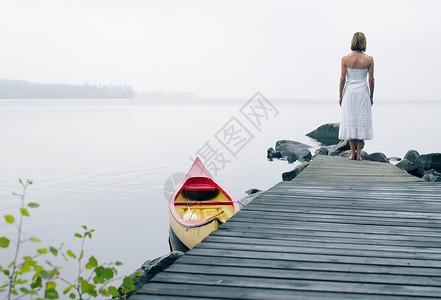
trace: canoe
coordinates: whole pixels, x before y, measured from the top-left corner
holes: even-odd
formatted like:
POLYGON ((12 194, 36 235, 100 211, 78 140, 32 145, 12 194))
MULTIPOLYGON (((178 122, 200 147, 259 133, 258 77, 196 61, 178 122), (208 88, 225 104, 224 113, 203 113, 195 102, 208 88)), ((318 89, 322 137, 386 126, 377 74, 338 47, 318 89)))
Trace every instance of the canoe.
POLYGON ((171 251, 186 251, 192 248, 199 243, 212 232, 216 230, 240 209, 237 201, 235 201, 232 195, 219 185, 215 179, 205 167, 200 159, 197 157, 189 171, 174 192, 169 201, 169 215, 170 223, 169 242, 171 251))

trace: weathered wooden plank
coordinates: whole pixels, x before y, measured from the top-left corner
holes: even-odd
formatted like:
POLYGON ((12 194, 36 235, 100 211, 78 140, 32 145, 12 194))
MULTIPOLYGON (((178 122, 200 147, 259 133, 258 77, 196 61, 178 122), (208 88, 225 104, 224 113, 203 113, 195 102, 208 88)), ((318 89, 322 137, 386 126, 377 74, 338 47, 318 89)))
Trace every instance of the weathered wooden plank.
POLYGON ((313 241, 283 240, 268 238, 263 239, 246 237, 224 236, 213 235, 205 239, 204 245, 211 242, 224 243, 225 247, 229 247, 230 244, 263 245, 274 246, 272 245, 291 247, 304 247, 308 248, 313 247, 320 247, 326 249, 353 249, 370 251, 368 250, 375 250, 393 252, 430 253, 441 254, 441 247, 430 247, 406 246, 363 244, 358 243, 330 242, 323 242, 322 239, 317 239, 313 241))
POLYGON ((295 232, 295 234, 287 235, 277 235, 270 233, 257 231, 253 232, 249 231, 245 232, 241 230, 218 230, 210 236, 236 237, 239 238, 255 238, 265 240, 274 240, 276 244, 279 241, 309 241, 316 242, 316 241, 332 243, 343 243, 359 245, 392 245, 398 247, 404 247, 408 246, 426 248, 441 248, 441 240, 435 241, 431 240, 410 238, 405 239, 401 236, 389 238, 376 238, 375 234, 369 238, 364 235, 350 236, 343 236, 332 233, 318 234, 321 232, 309 232, 305 234, 304 232, 295 232))
POLYGON ((242 258, 269 259, 276 257, 280 259, 295 261, 302 261, 321 262, 366 264, 400 266, 414 266, 418 267, 441 268, 441 262, 439 261, 412 259, 405 258, 401 259, 395 258, 375 257, 355 256, 332 255, 320 254, 287 253, 279 252, 272 252, 239 250, 217 249, 211 249, 207 248, 201 249, 197 247, 191 250, 192 254, 216 256, 220 256, 242 258))
POLYGON ((214 269, 218 266, 238 266, 264 268, 269 269, 310 270, 345 272, 349 273, 353 272, 378 274, 401 275, 414 275, 432 277, 438 278, 440 275, 439 269, 435 268, 414 267, 400 266, 384 266, 378 265, 354 264, 344 264, 325 262, 292 261, 279 259, 276 257, 270 259, 241 258, 218 256, 195 256, 190 252, 178 260, 177 264, 191 264, 206 265, 210 266, 214 269))
POLYGON ((308 228, 299 230, 295 228, 291 229, 275 229, 269 228, 264 231, 258 228, 254 228, 230 227, 225 227, 217 230, 216 234, 221 231, 226 232, 231 235, 240 235, 240 233, 253 234, 259 233, 263 236, 283 238, 283 237, 292 238, 300 236, 313 236, 316 238, 328 237, 349 238, 360 241, 360 243, 379 240, 392 241, 400 242, 401 241, 414 241, 422 243, 429 243, 430 245, 441 242, 439 237, 428 236, 412 235, 381 234, 362 233, 334 231, 326 231, 308 228))
POLYGON ((343 293, 373 293, 381 295, 401 295, 405 296, 414 295, 418 295, 432 297, 438 297, 441 293, 441 286, 428 286, 369 283, 340 282, 311 280, 305 280, 273 278, 266 278, 263 280, 253 277, 230 276, 223 274, 210 275, 200 274, 188 274, 169 272, 165 271, 155 276, 154 282, 180 283, 185 282, 192 282, 193 284, 226 286, 239 287, 246 287, 264 289, 282 289, 296 291, 296 290, 317 291, 333 291, 343 293))
POLYGON ((183 295, 199 299, 206 297, 210 298, 219 295, 224 299, 232 299, 265 300, 271 299, 286 300, 298 299, 309 300, 338 299, 363 299, 378 300, 389 299, 393 300, 420 299, 438 299, 435 297, 431 298, 405 295, 407 296, 381 295, 373 293, 363 293, 363 294, 351 292, 343 293, 328 291, 303 291, 299 290, 295 291, 289 290, 267 289, 263 289, 251 287, 237 287, 214 285, 193 284, 190 280, 183 284, 155 282, 150 283, 145 285, 139 290, 137 295, 131 296, 130 299, 138 300, 153 299, 157 299, 156 297, 163 295, 170 295, 175 296, 178 300, 183 295))
POLYGON ((295 245, 290 246, 282 245, 277 245, 247 244, 241 243, 227 244, 219 242, 206 241, 205 243, 198 245, 198 249, 238 250, 260 252, 272 252, 276 253, 281 252, 288 254, 316 254, 334 256, 374 257, 379 258, 385 258, 423 260, 430 260, 441 266, 441 254, 434 252, 429 253, 417 251, 413 252, 403 251, 396 249, 396 251, 387 251, 375 249, 365 249, 343 248, 320 247, 320 245, 302 246, 295 245))
POLYGON ((262 278, 276 278, 296 280, 319 280, 324 281, 347 282, 370 283, 384 284, 386 282, 390 284, 429 286, 440 287, 441 279, 441 274, 438 276, 417 276, 413 274, 400 275, 394 274, 384 274, 360 272, 344 272, 332 270, 320 270, 279 269, 256 267, 247 267, 242 265, 234 266, 226 266, 218 265, 215 259, 211 262, 216 267, 191 263, 191 264, 176 263, 164 272, 186 273, 210 275, 222 275, 246 277, 252 278, 255 277, 257 281, 262 278))

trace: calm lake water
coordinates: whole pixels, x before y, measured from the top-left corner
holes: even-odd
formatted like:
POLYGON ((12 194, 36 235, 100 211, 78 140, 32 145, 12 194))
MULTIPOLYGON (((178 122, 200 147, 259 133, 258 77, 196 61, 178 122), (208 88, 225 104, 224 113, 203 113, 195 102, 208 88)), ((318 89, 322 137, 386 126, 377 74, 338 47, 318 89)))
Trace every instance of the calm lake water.
MULTIPOLYGON (((340 111, 336 100, 269 100, 278 111, 278 115, 270 114, 260 127, 254 127, 240 112, 241 107, 246 104, 248 99, 228 100, 118 100, 0 100, 0 203, 1 215, 16 212, 19 202, 10 192, 20 192, 19 177, 33 179, 34 183, 28 191, 27 200, 40 203, 40 207, 31 211, 33 216, 25 220, 24 230, 27 236, 37 236, 43 241, 39 247, 67 242, 64 247, 78 252, 79 240, 72 237, 75 232, 81 232, 81 224, 96 229, 95 236, 85 247, 101 261, 124 261, 119 274, 130 274, 146 260, 168 253, 168 209, 163 190, 166 179, 173 174, 186 172, 192 163, 190 158, 210 146, 228 161, 216 176, 221 184, 238 198, 245 197, 245 191, 251 188, 266 189, 281 181, 281 173, 295 168, 285 161, 267 161, 265 151, 280 139, 292 139, 317 147, 317 143, 304 135, 324 123, 338 122, 340 111), (221 145, 222 133, 233 117, 244 127, 246 141, 238 140, 232 154, 221 145)), ((408 149, 415 149, 422 153, 441 152, 441 139, 438 132, 441 101, 379 101, 373 107, 375 139, 366 143, 365 151, 370 152, 382 151, 388 156, 402 157, 408 149)), ((12 236, 16 228, 0 221, 0 235, 12 236)), ((12 254, 0 249, 0 266, 12 260, 12 254)), ((23 254, 31 249, 23 248, 23 254)))

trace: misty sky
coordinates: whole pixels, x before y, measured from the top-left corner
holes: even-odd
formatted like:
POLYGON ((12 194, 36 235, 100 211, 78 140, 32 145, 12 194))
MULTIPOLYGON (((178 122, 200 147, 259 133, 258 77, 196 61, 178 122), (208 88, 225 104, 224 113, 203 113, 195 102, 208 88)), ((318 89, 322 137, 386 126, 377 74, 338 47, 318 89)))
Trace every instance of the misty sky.
POLYGON ((189 91, 202 98, 249 98, 258 90, 270 98, 290 98, 337 99, 341 57, 349 52, 350 41, 355 30, 366 33, 368 44, 367 53, 375 58, 376 99, 441 99, 441 1, 240 1, 211 1, 79 0, 30 0, 0 0, 0 78, 15 79, 46 83, 97 84, 128 84, 138 91, 189 91))

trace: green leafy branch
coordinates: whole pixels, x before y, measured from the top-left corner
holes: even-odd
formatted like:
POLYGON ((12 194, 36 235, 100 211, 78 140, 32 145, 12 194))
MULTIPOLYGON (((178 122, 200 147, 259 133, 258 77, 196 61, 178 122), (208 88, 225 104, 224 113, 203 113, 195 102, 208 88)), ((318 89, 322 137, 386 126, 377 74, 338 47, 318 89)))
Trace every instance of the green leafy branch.
MULTIPOLYGON (((36 254, 29 256, 24 256, 19 260, 21 245, 28 242, 33 243, 40 243, 39 239, 35 237, 23 239, 22 232, 24 218, 30 216, 28 208, 36 208, 40 205, 36 203, 25 203, 25 197, 28 186, 32 184, 31 180, 22 181, 18 179, 23 188, 22 194, 12 193, 21 200, 18 224, 14 215, 3 215, 7 224, 16 224, 18 229, 13 261, 5 268, 0 265, 0 273, 8 278, 0 288, 0 294, 6 292, 6 298, 10 300, 13 294, 18 300, 27 296, 31 299, 41 300, 48 299, 59 299, 61 290, 57 282, 67 286, 62 291, 62 295, 68 295, 72 299, 91 299, 99 296, 112 297, 119 299, 126 299, 127 294, 135 290, 133 277, 116 277, 117 273, 116 267, 122 265, 121 261, 99 264, 95 256, 90 256, 87 261, 83 261, 85 253, 84 248, 86 239, 92 239, 92 235, 95 230, 82 226, 84 233, 75 233, 74 237, 81 239, 81 247, 77 253, 71 250, 62 250, 63 244, 58 248, 52 247, 36 249, 36 254), (78 272, 74 280, 68 280, 60 272, 60 268, 46 259, 44 265, 38 262, 48 254, 55 256, 61 255, 66 261, 71 260, 78 264, 78 272), (109 284, 119 279, 123 279, 122 285, 119 289, 109 284)), ((12 243, 8 238, 3 236, 0 240, 0 248, 8 248, 12 243)), ((142 276, 138 271, 135 277, 142 276)))

